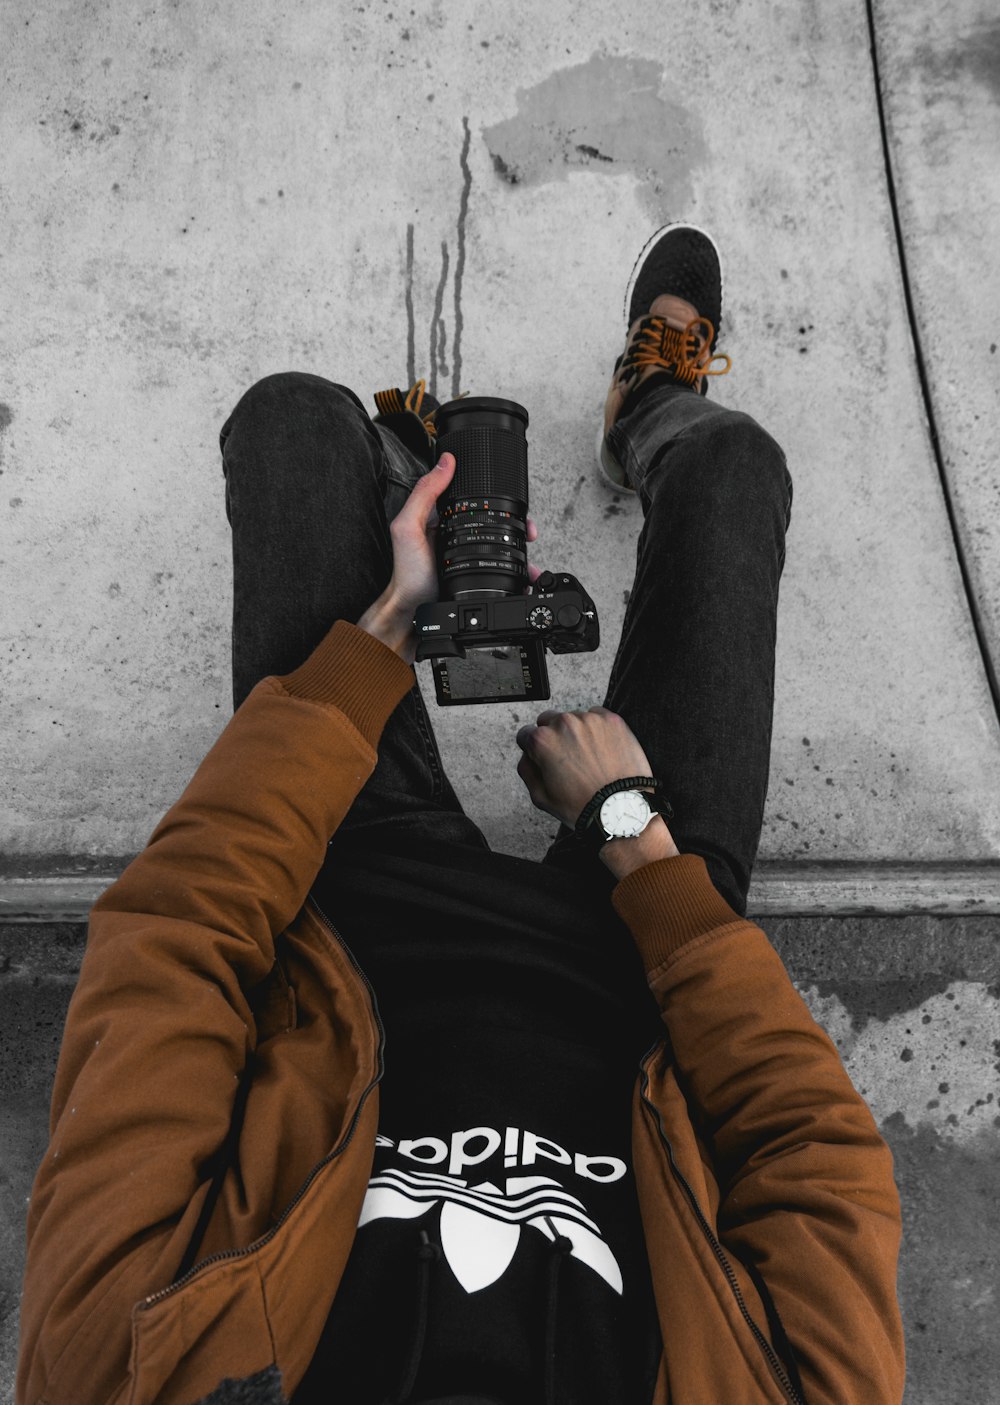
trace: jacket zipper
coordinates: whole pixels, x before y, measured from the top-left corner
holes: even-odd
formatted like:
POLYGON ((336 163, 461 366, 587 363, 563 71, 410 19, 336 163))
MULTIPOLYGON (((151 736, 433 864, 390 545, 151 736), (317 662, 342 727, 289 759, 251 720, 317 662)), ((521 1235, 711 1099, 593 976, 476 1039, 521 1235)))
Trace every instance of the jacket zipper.
POLYGON ((724 1270, 739 1307, 778 1382, 791 1405, 806 1405, 789 1378, 779 1358, 761 1332, 748 1310, 732 1266, 704 1216, 689 1184, 674 1162, 671 1144, 663 1128, 660 1113, 647 1096, 649 1077, 646 1067, 647 1060, 662 1041, 657 1040, 644 1056, 640 1064, 642 1101, 654 1118, 661 1138, 667 1149, 670 1166, 675 1177, 684 1190, 697 1219, 717 1259, 724 1270))
POLYGON ((260 1249, 274 1237, 307 1191, 317 1175, 326 1165, 342 1153, 352 1140, 364 1104, 371 1091, 381 1080, 384 1074, 384 1054, 385 1033, 373 987, 345 941, 310 893, 306 901, 315 908, 317 915, 346 953, 368 990, 378 1031, 377 1062, 376 1075, 361 1095, 355 1115, 342 1143, 319 1162, 315 1166, 276 1224, 263 1236, 245 1248, 220 1251, 192 1267, 181 1279, 155 1294, 147 1297, 139 1310, 143 1311, 184 1287, 207 1267, 222 1260, 235 1258, 260 1249))

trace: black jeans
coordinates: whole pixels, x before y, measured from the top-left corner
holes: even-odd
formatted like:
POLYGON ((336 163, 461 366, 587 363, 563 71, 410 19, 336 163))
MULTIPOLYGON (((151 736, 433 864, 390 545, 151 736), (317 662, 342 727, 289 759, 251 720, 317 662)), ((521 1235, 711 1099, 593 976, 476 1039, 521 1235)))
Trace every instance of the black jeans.
MULTIPOLYGON (((714 886, 742 917, 759 842, 769 777, 778 596, 793 487, 781 448, 753 419, 654 375, 631 398, 611 434, 611 447, 637 487, 644 519, 636 547, 636 572, 603 706, 622 715, 641 743, 674 811, 669 829, 679 850, 703 855, 714 886)), ((220 432, 234 563, 232 662, 235 709, 262 677, 289 672, 305 660, 338 618, 356 622, 387 586, 393 569, 389 525, 425 467, 386 426, 375 426, 354 391, 310 373, 282 373, 263 378, 243 395, 220 432)), ((477 825, 465 814, 445 771, 418 681, 387 720, 376 767, 332 841, 327 861, 347 843, 405 842, 489 846, 477 825)), ((541 862, 574 871, 609 893, 617 880, 564 824, 541 862)))

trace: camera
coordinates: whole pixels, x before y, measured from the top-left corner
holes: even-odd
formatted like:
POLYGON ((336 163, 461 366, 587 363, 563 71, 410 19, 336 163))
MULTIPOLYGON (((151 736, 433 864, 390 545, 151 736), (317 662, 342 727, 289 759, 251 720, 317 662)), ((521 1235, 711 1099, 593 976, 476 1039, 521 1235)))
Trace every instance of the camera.
POLYGON ((592 651, 600 647, 597 609, 576 578, 568 573, 545 571, 531 587, 527 567, 528 476, 526 431, 529 421, 527 409, 512 400, 483 396, 461 398, 442 405, 435 414, 435 453, 454 453, 456 466, 452 482, 437 503, 436 559, 440 599, 418 606, 413 622, 417 640, 415 661, 431 659, 438 705, 451 705, 550 698, 545 649, 557 654, 592 651))

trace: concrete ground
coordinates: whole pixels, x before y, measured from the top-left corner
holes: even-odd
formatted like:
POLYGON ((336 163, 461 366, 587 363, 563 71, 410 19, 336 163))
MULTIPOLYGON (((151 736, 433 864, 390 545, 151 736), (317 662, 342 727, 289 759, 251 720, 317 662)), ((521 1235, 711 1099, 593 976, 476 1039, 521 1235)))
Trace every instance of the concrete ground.
MULTIPOLYGON (((593 465, 593 442, 613 364, 623 345, 622 297, 636 254, 659 224, 687 218, 713 231, 724 254, 726 297, 720 344, 734 362, 711 394, 756 416, 784 446, 796 489, 780 602, 771 783, 748 914, 761 922, 870 1105, 895 1157, 906 1226, 899 1287, 908 1336, 907 1405, 995 1399, 1000 1362, 996 1339, 1000 881, 1000 328, 995 233, 1000 215, 1000 23, 987 0, 805 4, 712 0, 705 6, 472 4, 257 5, 111 0, 41 6, 8 0, 0 173, 8 311, 0 324, 0 498, 4 499, 0 815, 0 1405, 12 1400, 26 1195, 46 1145, 48 1097, 90 907, 177 797, 231 713, 231 575, 217 430, 244 389, 269 372, 306 369, 352 386, 375 414, 374 391, 424 378, 440 400, 465 392, 509 396, 530 408, 531 511, 541 530, 533 561, 573 571, 596 597, 605 645, 595 654, 548 659, 555 708, 601 703, 632 577, 640 505, 607 489, 593 465)), ((458 796, 496 849, 537 856, 555 828, 530 802, 511 762, 513 734, 535 712, 517 705, 434 710, 434 725, 458 796)))

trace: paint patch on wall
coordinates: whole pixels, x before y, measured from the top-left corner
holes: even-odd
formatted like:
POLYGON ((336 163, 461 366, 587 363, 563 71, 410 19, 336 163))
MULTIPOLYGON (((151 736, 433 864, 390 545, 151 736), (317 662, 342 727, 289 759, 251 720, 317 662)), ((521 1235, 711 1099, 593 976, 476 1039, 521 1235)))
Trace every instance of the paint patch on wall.
POLYGON ((497 175, 513 187, 534 186, 565 179, 570 171, 588 169, 606 175, 630 174, 637 180, 639 197, 657 224, 687 212, 691 197, 691 171, 708 156, 699 121, 685 107, 660 93, 664 85, 664 67, 653 60, 596 53, 585 63, 557 71, 533 88, 517 89, 517 115, 482 131, 497 175))
POLYGON ((1000 1000, 985 982, 956 980, 912 1009, 883 1020, 872 1019, 859 1030, 845 1006, 836 994, 820 995, 815 987, 799 989, 814 1018, 832 1039, 856 1088, 863 1095, 879 1127, 895 1117, 909 1128, 931 1127, 947 1144, 965 1143, 1000 1126, 1000 1000))

